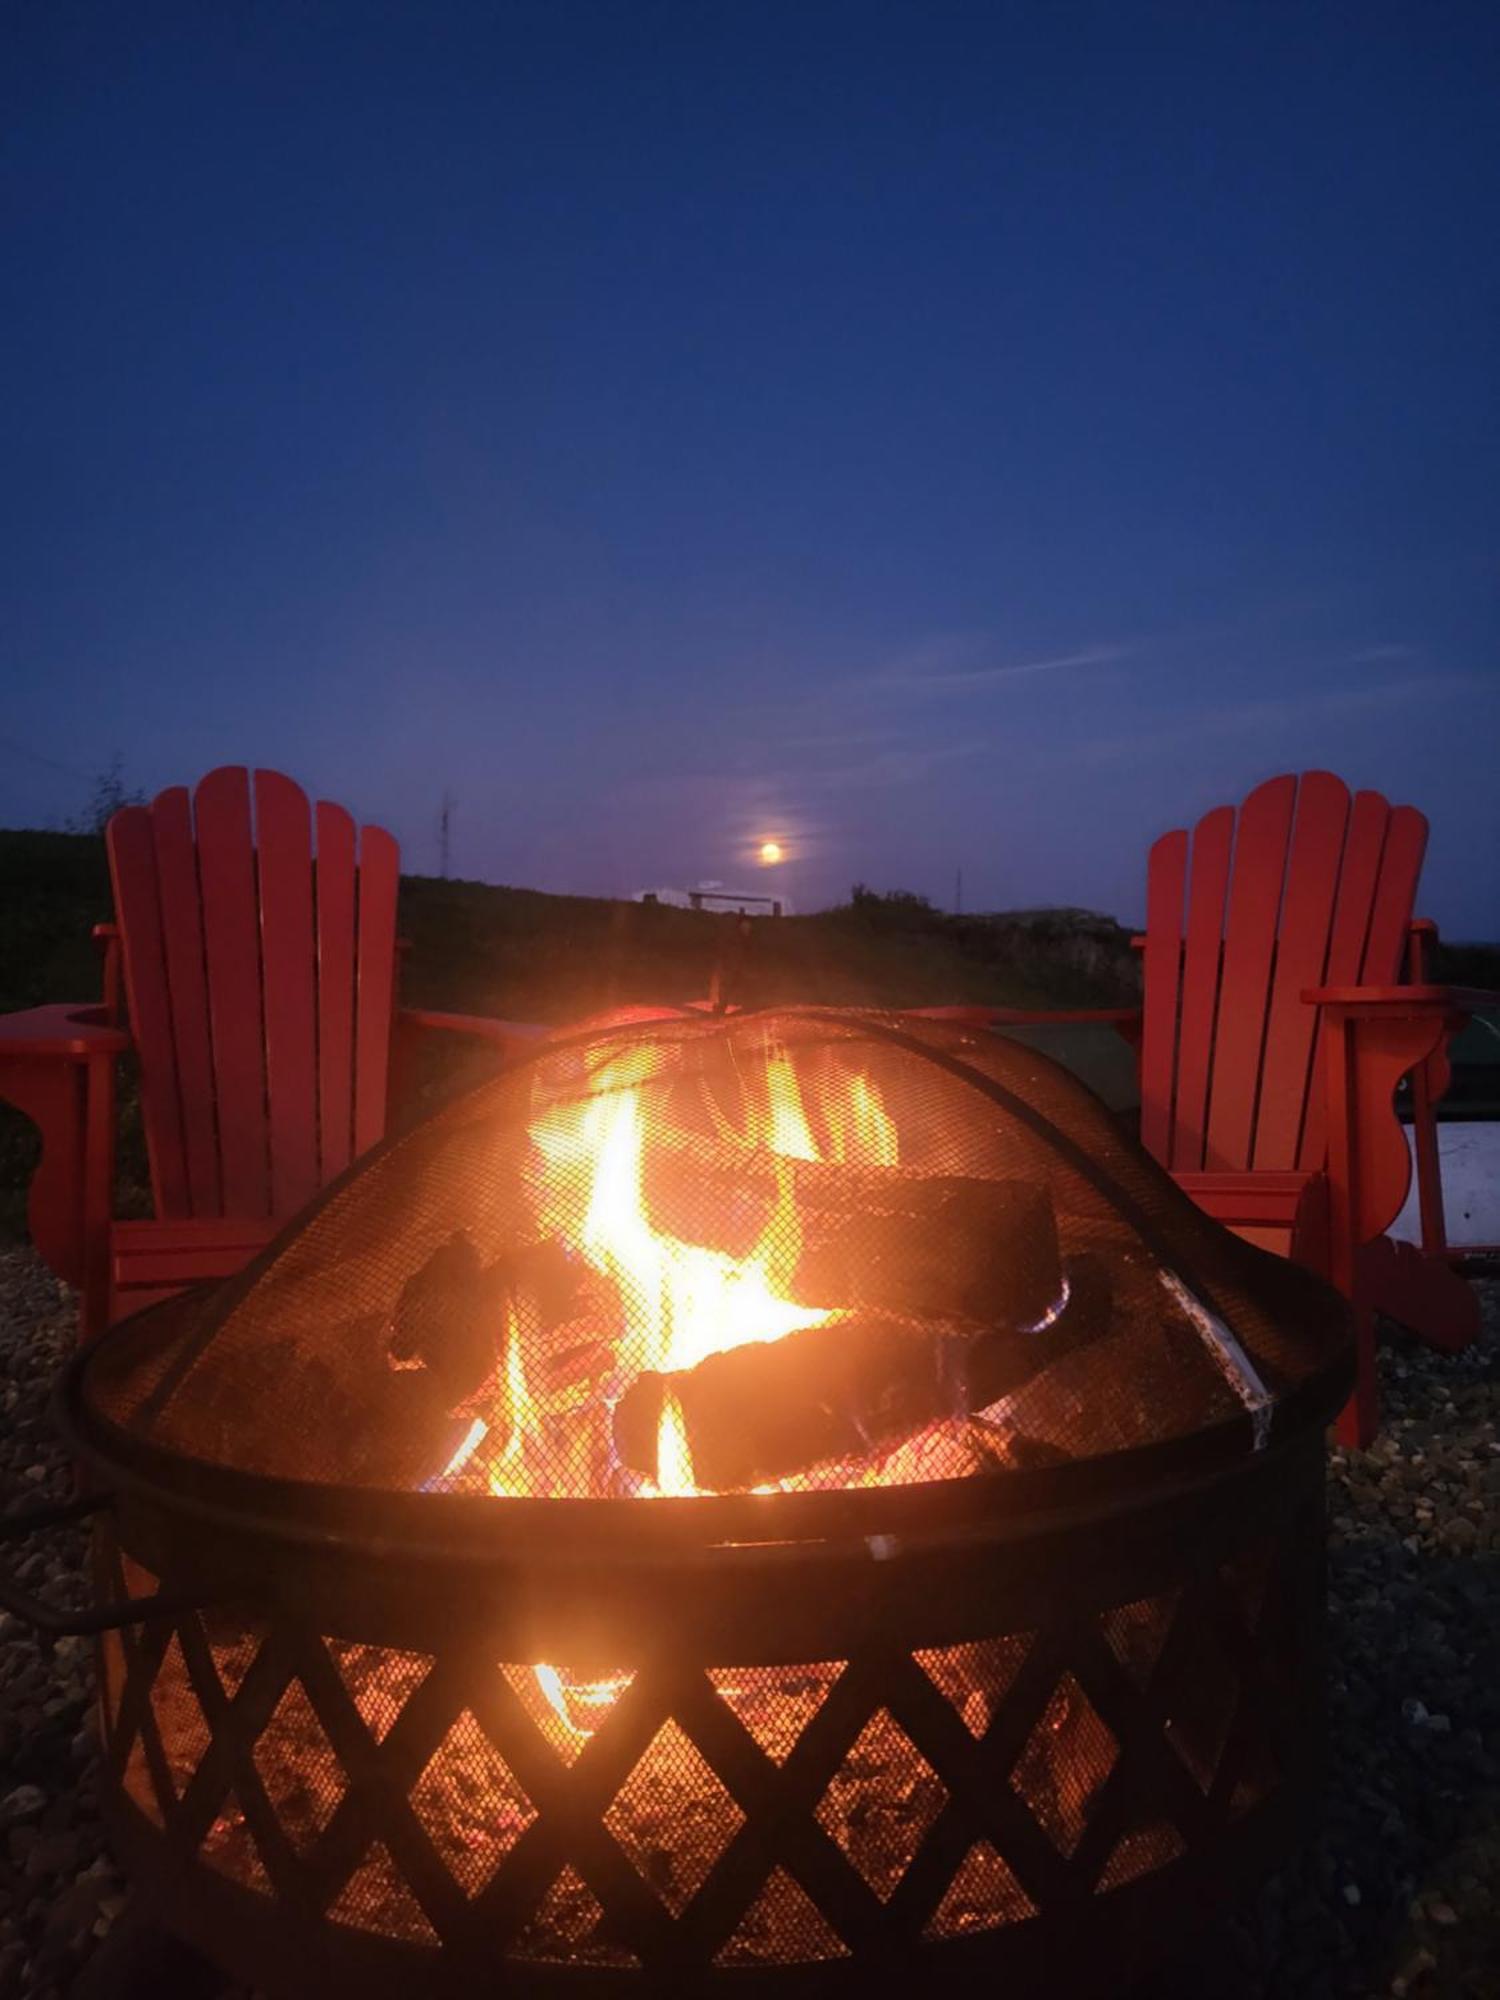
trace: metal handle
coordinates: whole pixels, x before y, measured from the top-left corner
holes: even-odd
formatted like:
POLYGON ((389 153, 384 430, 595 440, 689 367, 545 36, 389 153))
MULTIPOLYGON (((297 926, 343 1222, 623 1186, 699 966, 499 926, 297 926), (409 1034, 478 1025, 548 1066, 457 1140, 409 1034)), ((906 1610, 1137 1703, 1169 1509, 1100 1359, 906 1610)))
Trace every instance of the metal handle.
MULTIPOLYGON (((202 1597, 154 1595, 90 1608, 55 1605, 25 1589, 6 1572, 0 1569, 0 1607, 49 1636, 87 1636, 200 1608, 202 1597)), ((113 1494, 95 1493, 21 1510, 0 1517, 0 1543, 23 1540, 35 1534, 89 1517, 113 1504, 113 1494)))

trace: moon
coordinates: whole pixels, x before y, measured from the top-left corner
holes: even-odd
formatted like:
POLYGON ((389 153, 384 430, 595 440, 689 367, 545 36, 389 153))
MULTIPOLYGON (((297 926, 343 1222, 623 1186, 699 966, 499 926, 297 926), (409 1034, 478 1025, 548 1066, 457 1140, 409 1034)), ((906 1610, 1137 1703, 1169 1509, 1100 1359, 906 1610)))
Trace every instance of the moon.
POLYGON ((781 844, 775 840, 769 839, 762 842, 758 850, 761 863, 767 865, 772 865, 779 862, 783 857, 783 850, 781 844))

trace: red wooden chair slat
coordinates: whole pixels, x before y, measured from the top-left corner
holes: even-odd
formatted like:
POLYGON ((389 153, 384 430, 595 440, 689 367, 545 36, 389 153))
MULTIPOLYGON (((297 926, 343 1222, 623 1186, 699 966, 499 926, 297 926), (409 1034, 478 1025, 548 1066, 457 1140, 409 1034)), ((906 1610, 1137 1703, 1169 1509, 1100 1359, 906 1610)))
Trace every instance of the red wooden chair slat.
MULTIPOLYGON (((1362 790, 1355 795, 1351 809, 1329 945, 1326 978, 1329 985, 1354 985, 1360 981, 1369 937, 1370 917, 1390 813, 1388 802, 1379 794, 1362 790)), ((1320 1041, 1316 1045, 1297 1166, 1313 1170, 1322 1166, 1327 1153, 1327 1114, 1325 1098, 1325 1053, 1320 1041)))
POLYGON ((184 1217, 193 1212, 185 1156, 155 850, 150 812, 142 805, 119 810, 109 822, 107 848, 115 903, 125 929, 123 960, 127 1001, 140 1068, 142 1095, 152 1109, 144 1122, 153 1195, 158 1213, 166 1218, 184 1217))
POLYGON ((1410 940, 1411 918, 1428 836, 1428 824, 1423 814, 1405 805, 1392 810, 1387 824, 1365 952, 1360 971, 1360 983, 1379 985, 1401 981, 1410 940))
POLYGON ((235 766, 210 773, 192 798, 180 787, 113 815, 105 834, 117 907, 104 971, 105 1005, 30 1009, 0 1020, 0 1092, 42 1128, 42 1160, 28 1199, 34 1239, 52 1268, 78 1288, 85 1334, 190 1282, 227 1276, 386 1129, 392 1039, 399 1025, 404 1049, 434 1033, 457 1034, 505 1059, 530 1045, 539 1028, 425 1009, 396 1014, 398 848, 381 828, 357 829, 342 808, 317 805, 315 859, 307 797, 290 779, 262 771, 251 774, 235 766), (138 1055, 156 1215, 150 1222, 118 1222, 112 1212, 117 1060, 133 1043, 138 1055), (130 1023, 118 1024, 121 968, 130 1023))
POLYGON ((1250 1162, 1275 945, 1297 786, 1294 776, 1283 776, 1255 788, 1239 812, 1226 919, 1204 1165, 1209 1171, 1247 1168, 1250 1162))
POLYGON ((1370 919, 1390 814, 1388 802, 1379 794, 1361 790, 1355 795, 1351 809, 1329 947, 1327 975, 1329 984, 1357 984, 1361 976, 1369 933, 1370 919))
POLYGON ((383 829, 366 826, 360 835, 354 1066, 354 1146, 357 1155, 378 1141, 385 1129, 396 944, 395 924, 400 855, 394 839, 383 829))
POLYGON ((209 1001, 225 1214, 246 1217, 270 1214, 265 1054, 254 855, 251 832, 248 772, 242 767, 222 767, 200 781, 195 800, 209 1001))
POLYGON ((1224 914, 1235 816, 1232 807, 1217 808, 1198 822, 1192 841, 1186 941, 1183 956, 1181 1020, 1178 1049, 1177 1092, 1170 1165, 1194 1171, 1203 1167, 1205 1133, 1220 978, 1224 914))
POLYGON ((1286 1171, 1296 1167, 1307 1102, 1317 1024, 1317 1012, 1303 1001, 1301 993, 1324 982, 1337 886, 1350 807, 1349 789, 1333 774, 1314 770, 1301 779, 1287 871, 1262 1064, 1261 1089, 1251 1164, 1256 1170, 1286 1171))
POLYGON ((353 1158, 353 1107, 355 952, 355 826, 350 814, 341 807, 320 801, 316 807, 316 902, 318 1025, 319 1041, 318 1098, 321 1175, 326 1183, 344 1170, 353 1158))
MULTIPOLYGON (((222 1214, 222 1192, 214 1102, 214 1079, 197 856, 189 797, 185 787, 176 787, 160 793, 150 806, 174 1040, 176 1073, 190 1213, 199 1216, 222 1214)), ((143 1097, 143 1113, 149 1118, 154 1107, 143 1097)))
POLYGON ((1143 1016, 1141 1054, 1141 1136, 1143 1145, 1160 1161, 1170 1160, 1183 951, 1184 904, 1189 846, 1187 830, 1178 829, 1154 842, 1148 861, 1147 922, 1143 961, 1143 986, 1148 1002, 1143 1016))
POLYGON ((305 794, 293 781, 276 772, 256 771, 254 785, 269 1124, 270 1213, 284 1216, 303 1206, 319 1186, 317 1131, 317 1039, 310 809, 305 794))

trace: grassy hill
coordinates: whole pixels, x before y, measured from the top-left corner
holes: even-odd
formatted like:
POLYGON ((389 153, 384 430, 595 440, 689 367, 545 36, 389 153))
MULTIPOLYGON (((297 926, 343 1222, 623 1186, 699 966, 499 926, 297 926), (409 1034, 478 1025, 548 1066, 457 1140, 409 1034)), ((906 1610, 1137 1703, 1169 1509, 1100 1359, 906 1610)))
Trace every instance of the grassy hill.
MULTIPOLYGON (((557 1024, 625 1003, 701 999, 718 973, 728 996, 746 1005, 789 1003, 921 1005, 966 1002, 1021 1006, 1094 1007, 1129 1004, 1138 997, 1138 963, 1126 929, 1111 918, 1075 908, 953 917, 904 892, 854 891, 849 903, 816 915, 756 921, 743 928, 731 916, 415 876, 402 879, 399 927, 412 946, 403 966, 403 994, 412 1004, 557 1024)), ((0 1012, 58 1000, 88 1001, 99 993, 99 963, 90 928, 112 914, 103 840, 92 835, 0 830, 0 1012)), ((1108 1030, 1041 1031, 1032 1038, 1063 1058, 1112 1104, 1128 1104, 1132 1090, 1131 1059, 1122 1042, 1108 1030)), ((31 1126, 0 1106, 0 1234, 17 1229, 36 1142, 31 1126)), ((1470 1067, 1458 1077, 1453 1096, 1500 1098, 1500 1034, 1479 1022, 1463 1040, 1470 1067)), ((1500 949, 1460 945, 1443 950, 1437 976, 1468 985, 1500 986, 1500 949)), ((121 1161, 129 1206, 143 1201, 141 1151, 126 1088, 121 1161)), ((456 1057, 438 1087, 464 1078, 456 1057)))
MULTIPOLYGON (((1082 911, 1040 911, 1001 916, 946 916, 912 895, 857 890, 848 905, 818 915, 756 921, 743 930, 734 917, 657 906, 410 876, 401 882, 399 927, 412 946, 403 965, 403 994, 412 1004, 557 1024, 628 1003, 703 998, 717 973, 726 992, 740 1003, 1098 1005, 1129 1003, 1137 991, 1137 970, 1127 931, 1111 919, 1082 911)), ((59 1000, 89 1001, 99 994, 100 967, 90 928, 112 914, 103 842, 95 835, 0 830, 0 1012, 59 1000)), ((35 1132, 19 1116, 0 1106, 0 1232, 19 1228, 23 1187, 35 1157, 35 1132)), ((129 1207, 144 1200, 140 1149, 126 1090, 122 1158, 129 1207)), ((462 1080, 457 1058, 447 1081, 462 1080)))
MULTIPOLYGON (((561 1022, 617 1003, 702 997, 717 966, 748 1002, 917 1003, 972 1000, 1010 1004, 1109 1004, 1133 997, 1136 975, 1127 932, 1111 919, 1080 911, 1042 911, 1003 916, 946 916, 915 896, 857 890, 851 903, 820 915, 756 921, 745 940, 732 916, 414 876, 401 883, 400 926, 412 946, 403 973, 405 993, 416 1004, 561 1022)), ((102 841, 86 835, 0 831, 0 1010, 95 995, 99 966, 89 929, 112 913, 102 841)))

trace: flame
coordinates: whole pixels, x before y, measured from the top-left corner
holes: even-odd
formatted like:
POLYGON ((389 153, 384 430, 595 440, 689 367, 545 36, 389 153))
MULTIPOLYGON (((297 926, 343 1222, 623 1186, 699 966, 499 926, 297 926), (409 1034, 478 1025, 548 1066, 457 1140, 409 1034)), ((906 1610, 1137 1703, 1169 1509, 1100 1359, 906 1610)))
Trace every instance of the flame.
POLYGON ((768 1140, 771 1151, 781 1156, 815 1162, 819 1156, 811 1134, 795 1072, 789 1059, 783 1053, 768 1057, 766 1069, 768 1105, 768 1140))
POLYGON ((685 1496, 697 1493, 690 1447, 680 1401, 675 1394, 668 1393, 664 1399, 658 1434, 655 1492, 661 1496, 685 1496))
POLYGON ((525 1382, 518 1330, 513 1310, 508 1307, 506 1318, 504 1375, 506 1413, 510 1419, 509 1435, 503 1448, 487 1465, 491 1494, 517 1496, 525 1494, 528 1489, 524 1476, 527 1436, 534 1413, 525 1382))
MULTIPOLYGON (((638 1089, 629 1088, 592 1097, 567 1125, 560 1119, 540 1122, 532 1131, 550 1166, 566 1174, 592 1169, 590 1192, 578 1241, 586 1260, 616 1283, 626 1321, 621 1358, 629 1367, 671 1372, 690 1368, 711 1355, 754 1341, 771 1341, 826 1321, 829 1312, 796 1305, 783 1294, 801 1251, 801 1231, 788 1170, 778 1169, 775 1208, 755 1248, 744 1260, 655 1231, 647 1220, 641 1191, 645 1135, 638 1089)), ((816 1157, 790 1066, 783 1080, 770 1086, 768 1124, 773 1156, 816 1157)))
POLYGON ((532 1670, 537 1684, 552 1712, 571 1738, 587 1738, 593 1734, 632 1677, 627 1673, 589 1681, 578 1681, 552 1664, 536 1663, 532 1670))
MULTIPOLYGON (((774 1044, 740 1068, 743 1111, 732 1124, 715 1111, 712 1134, 658 1127, 663 1103, 646 1090, 660 1075, 658 1054, 645 1043, 604 1051, 591 1066, 588 1095, 550 1104, 530 1125, 535 1216, 539 1230, 607 1282, 591 1294, 589 1321, 572 1338, 606 1344, 604 1366, 575 1394, 555 1384, 547 1332, 523 1286, 506 1298, 493 1375, 480 1394, 452 1412, 469 1426, 433 1486, 483 1490, 503 1497, 606 1497, 632 1485, 613 1455, 613 1403, 641 1370, 672 1376, 739 1345, 773 1342, 833 1319, 836 1309, 802 1306, 789 1297, 804 1248, 796 1163, 896 1164, 897 1130, 874 1083, 863 1074, 819 1075, 816 1098, 787 1050, 774 1044), (648 1165, 653 1202, 663 1168, 690 1178, 698 1144, 745 1168, 759 1234, 742 1255, 684 1239, 656 1226, 647 1206, 648 1165), (652 1156, 654 1146, 678 1149, 675 1157, 652 1156)), ((654 1476, 633 1488, 658 1497, 699 1495, 687 1420, 670 1383, 661 1407, 654 1476)), ((536 1670, 558 1716, 556 1670, 536 1670)), ((590 1704, 578 1694, 569 1704, 570 1728, 590 1704)))
POLYGON ((440 1481, 446 1481, 463 1468, 488 1433, 488 1425, 484 1419, 476 1417, 472 1422, 454 1454, 440 1476, 440 1481))
POLYGON ((899 1165, 899 1148, 896 1124, 887 1112, 876 1087, 863 1073, 851 1078, 847 1100, 831 1095, 824 1112, 831 1138, 831 1156, 835 1163, 892 1166, 899 1165))

